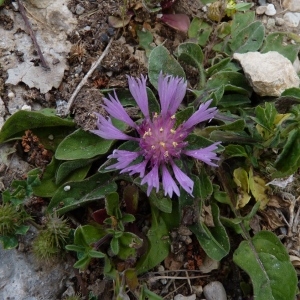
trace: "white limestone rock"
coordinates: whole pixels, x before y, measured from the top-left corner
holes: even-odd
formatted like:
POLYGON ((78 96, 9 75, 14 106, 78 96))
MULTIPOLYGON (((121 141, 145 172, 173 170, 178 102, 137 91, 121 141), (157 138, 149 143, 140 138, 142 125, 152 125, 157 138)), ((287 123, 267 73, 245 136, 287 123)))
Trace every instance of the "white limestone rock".
POLYGON ((282 4, 283 8, 288 10, 291 11, 296 12, 300 12, 300 1, 298 0, 284 0, 282 4))
POLYGON ((205 295, 206 300, 227 300, 227 296, 224 287, 221 282, 217 281, 212 281, 204 287, 203 291, 204 297, 205 295))
POLYGON ((272 96, 279 97, 283 91, 289 88, 295 87, 299 87, 300 80, 291 62, 282 55, 275 51, 271 51, 263 54, 256 52, 250 52, 242 54, 238 53, 234 53, 233 58, 239 61, 249 82, 257 94, 261 96, 272 96))
POLYGON ((300 13, 296 13, 288 12, 284 14, 283 18, 285 22, 286 25, 290 27, 298 27, 300 20, 300 13))
POLYGON ((265 13, 267 16, 274 16, 276 14, 276 10, 274 5, 272 4, 268 4, 265 13))

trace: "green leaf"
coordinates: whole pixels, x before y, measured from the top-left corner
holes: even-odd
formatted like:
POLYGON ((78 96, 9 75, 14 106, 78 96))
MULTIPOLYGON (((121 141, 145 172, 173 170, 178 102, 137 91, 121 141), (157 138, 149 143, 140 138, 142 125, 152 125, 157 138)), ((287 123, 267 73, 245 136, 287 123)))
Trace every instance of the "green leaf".
POLYGON ((210 133, 214 131, 215 130, 234 131, 239 132, 237 131, 242 131, 245 127, 245 121, 243 120, 235 120, 237 121, 233 121, 233 122, 218 126, 209 126, 205 128, 205 132, 210 133))
POLYGON ((84 246, 70 245, 66 245, 65 248, 66 250, 71 251, 80 252, 84 252, 85 248, 84 246))
POLYGON ((216 73, 224 69, 229 63, 231 59, 229 57, 224 59, 223 59, 206 70, 208 76, 211 76, 216 73))
POLYGON ((201 148, 204 148, 209 146, 213 144, 213 143, 211 140, 207 139, 200 135, 192 134, 190 134, 187 138, 186 140, 188 143, 187 149, 189 150, 193 150, 201 148))
POLYGON ((119 195, 118 193, 114 192, 109 194, 105 197, 105 207, 106 211, 109 216, 113 216, 117 217, 118 214, 117 211, 120 210, 119 195))
POLYGON ((257 106, 255 110, 256 116, 254 119, 257 123, 266 129, 270 131, 273 129, 273 126, 277 112, 274 103, 266 102, 265 103, 265 108, 264 108, 261 106, 257 106))
POLYGON ((7 250, 16 248, 18 245, 18 240, 16 236, 14 235, 10 235, 8 236, 0 236, 0 242, 2 242, 3 248, 7 250))
POLYGON ((206 78, 205 72, 203 66, 204 55, 200 46, 194 43, 188 42, 179 45, 177 49, 178 58, 179 60, 184 62, 187 64, 198 68, 200 80, 199 81, 199 88, 201 88, 205 86, 206 78))
POLYGON ((234 253, 233 261, 246 272, 247 272, 253 282, 254 296, 255 300, 263 300, 267 299, 274 300, 294 300, 297 292, 297 281, 298 283, 296 272, 290 261, 289 256, 285 248, 274 233, 267 231, 261 231, 254 236, 251 240, 242 242, 234 253))
POLYGON ((202 64, 204 59, 204 55, 200 46, 194 43, 188 42, 184 43, 183 43, 178 46, 177 51, 178 59, 179 59, 190 65, 195 66, 197 66, 199 70, 200 69, 202 68, 202 64))
POLYGON ((199 177, 198 177, 200 182, 199 193, 199 198, 203 201, 207 200, 212 195, 213 191, 213 189, 211 181, 209 177, 206 173, 204 168, 202 167, 200 171, 199 177))
POLYGON ((242 106, 243 105, 251 104, 251 101, 247 95, 233 94, 226 94, 225 96, 224 94, 218 105, 225 108, 232 108, 236 109, 242 106))
MULTIPOLYGON (((56 184, 56 180, 55 176, 58 169, 61 163, 61 162, 57 160, 53 157, 51 162, 46 168, 43 174, 43 176, 39 185, 35 186, 33 186, 33 192, 36 196, 45 197, 52 197, 54 194, 58 189, 63 182, 72 181, 79 181, 84 179, 88 171, 89 167, 90 166, 80 168, 76 172, 72 173, 63 180, 60 184, 56 184)), ((36 173, 37 169, 33 169, 35 170, 31 170, 28 174, 30 175, 36 173)))
POLYGON ((150 53, 153 49, 154 48, 151 44, 153 41, 153 36, 149 31, 145 30, 137 30, 137 34, 139 41, 139 46, 144 49, 147 57, 149 57, 150 53))
POLYGON ((105 235, 105 231, 100 228, 101 227, 97 227, 90 225, 83 225, 85 226, 80 226, 75 230, 74 235, 74 244, 79 246, 83 246, 89 249, 90 251, 90 245, 98 241, 105 235))
POLYGON ((288 38, 294 39, 293 38, 295 34, 294 34, 287 32, 273 32, 275 33, 270 33, 265 39, 263 46, 260 52, 262 53, 266 53, 270 51, 275 51, 281 54, 291 61, 293 64, 297 56, 300 49, 299 37, 296 37, 296 42, 298 39, 298 43, 294 44, 291 43, 286 41, 288 38))
POLYGON ((185 73, 183 69, 180 65, 164 46, 160 45, 153 49, 150 54, 149 58, 149 62, 148 71, 150 83, 157 89, 158 87, 158 78, 161 71, 165 74, 181 77, 185 79, 185 73))
POLYGON ((194 17, 189 27, 188 32, 188 36, 190 39, 195 38, 196 38, 199 45, 201 46, 205 46, 207 43, 210 35, 212 31, 212 26, 206 22, 204 20, 197 17, 194 17))
POLYGON ((83 270, 87 268, 91 260, 91 257, 88 256, 88 254, 86 254, 82 256, 82 258, 77 261, 73 266, 75 268, 77 268, 83 270))
POLYGON ((80 159, 78 160, 73 160, 64 162, 58 167, 56 175, 56 184, 58 184, 62 183, 62 181, 72 173, 77 170, 82 168, 86 167, 86 169, 89 169, 93 161, 92 159, 80 159))
POLYGON ((105 256, 105 254, 99 251, 94 250, 90 250, 88 253, 90 257, 97 258, 104 258, 105 256))
POLYGON ((284 145, 282 152, 278 155, 277 159, 275 162, 275 167, 277 171, 273 176, 274 177, 283 177, 288 176, 295 173, 299 167, 300 165, 300 129, 294 129, 289 133, 288 138, 285 144, 284 145))
MULTIPOLYGON (((228 236, 224 227, 220 221, 219 217, 219 210, 218 206, 214 203, 211 204, 212 214, 213 218, 215 227, 208 229, 206 225, 200 221, 198 224, 189 226, 190 230, 194 233, 199 243, 209 257, 215 260, 219 261, 228 254, 230 249, 230 245, 228 236)), ((203 207, 200 205, 200 209, 203 207)))
MULTIPOLYGON (((220 214, 219 209, 216 203, 212 202, 211 207, 212 215, 214 223, 214 227, 208 228, 205 224, 201 222, 200 217, 199 217, 198 224, 196 224, 189 226, 190 230, 194 233, 199 243, 209 257, 215 260, 220 260, 228 254, 230 249, 230 245, 228 236, 224 227, 220 221, 220 214)), ((194 196, 200 198, 201 196, 201 188, 200 181, 197 177, 197 179, 193 181, 195 182, 194 189, 194 196)), ((201 215, 203 202, 201 199, 199 202, 199 216, 201 215)))
POLYGON ((13 114, 5 123, 2 127, 0 133, 0 144, 16 135, 22 136, 26 130, 35 128, 58 127, 58 126, 63 127, 74 127, 75 125, 73 121, 67 119, 63 119, 55 115, 55 110, 44 109, 37 112, 33 112, 29 111, 21 110, 13 114))
POLYGON ((63 214, 71 210, 75 209, 92 201, 102 199, 108 194, 113 192, 117 190, 117 185, 113 182, 109 181, 106 174, 98 173, 82 181, 76 182, 69 182, 66 184, 69 188, 65 190, 65 186, 61 186, 54 195, 51 200, 48 206, 47 210, 50 214, 55 208, 58 214, 63 214))
POLYGON ((234 16, 231 27, 232 37, 235 38, 239 35, 239 33, 251 23, 255 21, 255 12, 253 11, 249 11, 251 12, 243 13, 236 13, 234 16))
POLYGON ((227 204, 231 206, 233 208, 232 203, 227 193, 223 191, 220 191, 220 187, 219 186, 214 184, 213 187, 213 196, 215 200, 223 204, 227 204))
POLYGON ((240 145, 237 145, 231 144, 225 147, 225 151, 223 153, 227 158, 238 157, 246 157, 247 159, 248 155, 244 147, 240 145))
POLYGON ((112 251, 115 255, 118 255, 120 247, 119 246, 119 242, 118 238, 114 237, 113 237, 110 243, 110 247, 112 251))
POLYGON ((136 266, 137 274, 142 274, 156 266, 166 258, 169 252, 170 245, 169 244, 169 239, 166 239, 166 237, 169 237, 169 230, 164 220, 160 215, 158 210, 154 207, 152 207, 152 223, 150 228, 147 234, 149 245, 147 248, 147 252, 141 257, 136 266))
POLYGON ((237 3, 235 6, 235 10, 238 11, 244 11, 250 9, 252 5, 252 3, 237 3))
POLYGON ((57 149, 55 154, 55 158, 61 160, 68 160, 87 159, 95 157, 95 156, 105 154, 110 148, 114 142, 114 140, 107 140, 100 137, 92 133, 79 129, 73 133, 66 137, 60 144, 57 149))
POLYGON ((124 223, 131 223, 135 221, 135 219, 134 215, 130 214, 123 214, 122 221, 124 223))
POLYGON ((257 21, 250 24, 239 32, 239 34, 235 36, 233 36, 230 46, 232 53, 236 52, 239 53, 246 53, 252 51, 257 51, 261 46, 263 42, 265 31, 264 25, 259 21, 257 21))
POLYGON ((298 100, 300 100, 300 88, 297 88, 293 87, 295 88, 290 88, 285 90, 281 95, 281 97, 292 97, 298 100))
POLYGON ((247 80, 244 75, 241 74, 241 73, 229 71, 222 71, 213 75, 207 82, 207 88, 212 89, 218 88, 222 85, 224 85, 225 91, 234 91, 245 95, 250 96, 252 92, 252 88, 249 85, 247 80))
POLYGON ((15 230, 15 234, 25 235, 28 231, 30 227, 31 226, 21 225, 15 230))

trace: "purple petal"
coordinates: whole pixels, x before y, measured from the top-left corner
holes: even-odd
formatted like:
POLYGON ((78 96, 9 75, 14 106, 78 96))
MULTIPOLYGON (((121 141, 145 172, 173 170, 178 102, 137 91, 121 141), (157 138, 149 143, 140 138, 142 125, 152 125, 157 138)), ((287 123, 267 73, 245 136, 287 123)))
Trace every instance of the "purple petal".
POLYGON ((184 123, 183 124, 183 128, 186 130, 190 129, 197 124, 202 122, 204 121, 211 120, 216 115, 217 111, 218 111, 216 107, 208 108, 212 101, 213 100, 210 100, 206 102, 201 104, 198 110, 184 123))
POLYGON ((188 16, 185 14, 164 14, 160 17, 161 16, 158 16, 160 19, 161 20, 169 26, 179 31, 186 32, 187 32, 190 25, 190 21, 188 16))
POLYGON ((193 188, 194 184, 193 180, 192 180, 184 173, 178 168, 174 162, 171 163, 176 180, 177 180, 184 190, 192 196, 193 188))
POLYGON ((131 93, 142 112, 146 118, 150 118, 149 117, 148 98, 146 88, 146 82, 147 78, 142 75, 140 80, 139 78, 136 79, 132 77, 128 76, 127 75, 129 87, 131 93))
POLYGON ((163 76, 162 72, 160 72, 158 80, 158 90, 161 106, 161 113, 164 117, 168 113, 172 115, 175 113, 178 108, 184 97, 186 92, 187 82, 182 78, 170 76, 163 76))
POLYGON ((217 142, 207 147, 195 150, 186 150, 183 152, 184 154, 195 158, 204 162, 209 165, 214 166, 219 166, 213 162, 212 161, 212 160, 216 160, 217 161, 220 159, 214 151, 218 148, 217 146, 222 142, 217 142))
POLYGON ((129 175, 133 175, 139 173, 139 177, 143 178, 145 173, 146 167, 148 162, 149 161, 145 160, 140 163, 129 166, 123 169, 120 173, 130 172, 129 173, 129 175))
POLYGON ((114 93, 114 97, 110 95, 109 96, 110 100, 106 98, 103 99, 105 105, 102 106, 105 108, 105 109, 111 116, 124 122, 130 126, 134 128, 136 128, 136 124, 133 121, 129 116, 120 102, 115 92, 114 93))
POLYGON ((91 130, 91 132, 105 139, 111 140, 115 139, 122 140, 139 140, 125 134, 114 126, 111 121, 110 118, 107 119, 101 115, 97 113, 94 113, 98 116, 97 125, 98 129, 95 130, 91 130))
POLYGON ((142 179, 141 184, 143 184, 147 183, 148 186, 147 191, 147 196, 149 196, 152 189, 155 188, 156 188, 156 192, 158 193, 159 189, 159 180, 158 169, 158 165, 154 165, 151 171, 142 179))
POLYGON ((123 169, 125 168, 135 160, 140 154, 137 152, 128 151, 124 150, 116 150, 118 149, 114 150, 112 154, 107 157, 110 158, 114 158, 118 160, 118 162, 114 164, 107 167, 106 169, 123 169))
POLYGON ((165 196, 168 194, 171 199, 174 191, 177 196, 181 195, 180 194, 179 189, 177 185, 173 179, 165 165, 163 165, 162 168, 162 180, 163 188, 165 192, 165 196))

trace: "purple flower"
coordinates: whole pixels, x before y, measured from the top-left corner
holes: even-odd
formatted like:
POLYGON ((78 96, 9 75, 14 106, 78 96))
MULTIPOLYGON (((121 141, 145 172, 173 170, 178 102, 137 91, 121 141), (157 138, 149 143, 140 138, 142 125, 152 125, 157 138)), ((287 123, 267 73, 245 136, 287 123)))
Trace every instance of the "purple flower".
POLYGON ((146 87, 146 77, 141 76, 141 79, 135 79, 128 76, 129 88, 131 93, 142 112, 144 117, 141 123, 135 123, 129 116, 120 102, 116 94, 109 95, 109 99, 105 98, 103 106, 110 115, 115 118, 121 120, 137 131, 139 137, 133 137, 124 133, 115 127, 110 120, 98 114, 97 130, 91 131, 103 138, 108 139, 130 140, 138 143, 139 147, 137 151, 120 150, 116 149, 108 158, 114 158, 117 162, 106 169, 118 169, 131 175, 138 174, 141 178, 141 184, 148 184, 147 193, 148 197, 154 187, 158 193, 161 184, 165 194, 172 197, 173 193, 179 196, 180 192, 177 182, 188 194, 192 195, 194 182, 176 165, 176 161, 179 161, 183 155, 189 156, 202 161, 211 166, 217 166, 216 163, 219 159, 214 151, 217 149, 220 142, 215 143, 207 147, 194 150, 187 150, 188 143, 186 139, 193 130, 194 126, 201 122, 211 120, 217 114, 217 107, 208 108, 212 100, 206 102, 200 105, 199 109, 187 120, 178 126, 175 126, 176 121, 175 114, 186 93, 187 83, 181 78, 170 76, 163 76, 161 72, 158 81, 158 92, 160 100, 161 112, 150 115, 146 87))

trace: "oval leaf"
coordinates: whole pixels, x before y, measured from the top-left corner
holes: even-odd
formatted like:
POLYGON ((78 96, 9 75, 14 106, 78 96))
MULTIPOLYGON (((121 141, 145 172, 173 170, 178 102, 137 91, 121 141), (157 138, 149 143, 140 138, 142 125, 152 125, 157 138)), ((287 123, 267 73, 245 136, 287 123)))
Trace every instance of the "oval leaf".
POLYGON ((110 148, 114 141, 112 140, 106 140, 94 134, 85 131, 81 129, 76 130, 76 131, 65 138, 58 147, 55 154, 55 158, 61 160, 66 160, 87 159, 92 158, 98 155, 105 154, 110 148))
POLYGON ((153 49, 150 54, 149 59, 149 64, 148 69, 149 79, 152 85, 157 89, 158 85, 158 78, 161 71, 165 74, 182 77, 185 78, 185 73, 183 69, 180 65, 164 46, 160 45, 153 49))
POLYGON ((246 272, 247 272, 253 282, 254 295, 255 300, 283 300, 294 300, 297 290, 297 276, 288 254, 285 248, 274 233, 267 231, 261 231, 254 236, 251 240, 242 242, 234 253, 233 261, 246 272))

